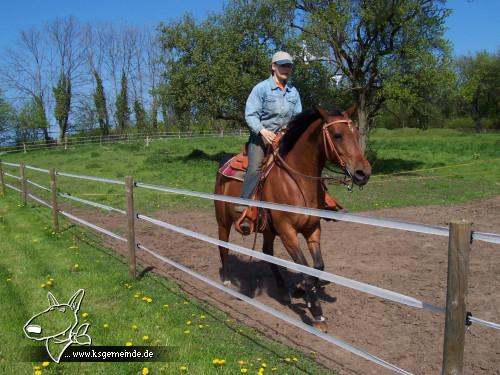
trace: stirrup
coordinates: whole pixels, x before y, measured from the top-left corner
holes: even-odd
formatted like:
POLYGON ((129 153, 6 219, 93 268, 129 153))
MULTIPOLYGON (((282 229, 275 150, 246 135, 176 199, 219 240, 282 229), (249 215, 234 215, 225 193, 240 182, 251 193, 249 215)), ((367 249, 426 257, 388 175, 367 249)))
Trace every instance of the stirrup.
POLYGON ((247 210, 245 209, 241 215, 235 223, 235 230, 241 234, 245 236, 247 236, 251 234, 254 230, 254 226, 255 226, 254 222, 248 217, 247 216, 247 210))

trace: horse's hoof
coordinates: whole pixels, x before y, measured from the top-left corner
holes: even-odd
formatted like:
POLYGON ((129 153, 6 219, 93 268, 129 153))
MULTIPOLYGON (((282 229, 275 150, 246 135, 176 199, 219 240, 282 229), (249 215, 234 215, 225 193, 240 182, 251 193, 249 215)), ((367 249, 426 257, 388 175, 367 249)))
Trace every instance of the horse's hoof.
POLYGON ((229 287, 231 286, 231 282, 230 280, 226 280, 224 281, 223 282, 224 286, 229 287))
POLYGON ((328 326, 324 317, 321 317, 321 319, 314 319, 312 324, 314 328, 315 328, 325 333, 329 332, 328 331, 328 326))

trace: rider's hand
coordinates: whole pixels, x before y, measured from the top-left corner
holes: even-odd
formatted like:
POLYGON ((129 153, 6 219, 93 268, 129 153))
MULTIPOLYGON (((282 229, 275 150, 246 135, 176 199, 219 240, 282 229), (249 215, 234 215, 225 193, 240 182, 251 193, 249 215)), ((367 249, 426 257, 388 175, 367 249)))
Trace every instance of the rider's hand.
POLYGON ((260 131, 260 133, 266 142, 266 143, 271 144, 275 138, 276 136, 277 135, 273 132, 264 128, 260 131))

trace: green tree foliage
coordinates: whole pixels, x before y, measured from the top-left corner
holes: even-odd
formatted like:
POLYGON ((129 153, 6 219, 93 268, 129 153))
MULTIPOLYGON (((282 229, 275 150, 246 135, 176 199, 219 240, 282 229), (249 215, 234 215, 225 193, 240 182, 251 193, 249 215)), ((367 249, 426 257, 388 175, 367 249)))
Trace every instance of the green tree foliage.
POLYGON ((164 59, 166 84, 162 89, 162 99, 178 118, 185 116, 189 119, 208 117, 221 120, 228 120, 242 123, 245 101, 252 88, 255 84, 270 74, 270 55, 283 41, 285 32, 281 22, 276 19, 276 10, 269 1, 231 1, 221 14, 211 16, 204 21, 198 24, 192 16, 185 16, 182 20, 163 25, 160 29, 160 38, 164 51, 164 59))
POLYGON ((124 133, 129 121, 130 115, 130 111, 128 103, 128 95, 127 78, 125 73, 123 70, 121 80, 121 86, 120 91, 116 99, 116 110, 117 128, 120 133, 124 133))
POLYGON ((2 142, 8 137, 8 133, 11 129, 11 122, 13 111, 13 109, 9 102, 5 98, 0 90, 0 142, 2 142))
MULTIPOLYGON (((422 55, 427 59, 433 56, 446 53, 446 43, 443 38, 444 22, 448 12, 444 7, 444 2, 436 0, 411 0, 389 1, 384 0, 362 1, 339 0, 335 1, 325 0, 314 1, 300 0, 275 0, 292 10, 290 22, 297 29, 301 31, 304 38, 312 48, 311 52, 315 55, 331 59, 333 65, 347 80, 357 105, 357 115, 361 133, 365 141, 369 130, 370 121, 380 110, 387 98, 383 93, 384 85, 391 81, 391 77, 411 74, 415 67, 426 68, 426 62, 421 60, 422 55)), ((397 85, 402 89, 414 89, 409 85, 397 85)))
POLYGON ((147 125, 147 120, 146 111, 145 111, 143 106, 140 101, 136 99, 133 106, 135 115, 136 122, 136 126, 139 131, 143 131, 146 129, 147 125))
POLYGON ((490 117, 499 119, 500 115, 500 53, 494 54, 490 54, 486 52, 480 52, 473 56, 465 56, 458 59, 456 63, 460 96, 463 104, 462 114, 468 115, 472 117, 474 121, 476 131, 480 133, 483 129, 483 118, 490 117))
POLYGON ((109 121, 107 109, 106 99, 103 85, 102 80, 98 72, 94 68, 93 73, 96 87, 93 95, 94 103, 96 109, 99 126, 102 134, 107 136, 109 133, 109 121))
POLYGON ((54 115, 59 127, 60 131, 60 139, 62 140, 65 136, 68 129, 68 124, 69 116, 71 105, 71 82, 69 78, 65 73, 61 73, 57 85, 53 87, 53 91, 55 103, 54 115))

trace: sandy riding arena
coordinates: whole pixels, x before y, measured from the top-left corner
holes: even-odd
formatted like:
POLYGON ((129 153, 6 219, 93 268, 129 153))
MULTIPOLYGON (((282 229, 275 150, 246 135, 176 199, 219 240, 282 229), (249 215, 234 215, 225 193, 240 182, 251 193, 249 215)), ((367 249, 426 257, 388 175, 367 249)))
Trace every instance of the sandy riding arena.
MULTIPOLYGON (((340 222, 334 223, 323 222, 322 247, 326 271, 408 295, 438 306, 445 306, 448 238, 340 222)), ((441 368, 444 325, 444 316, 387 301, 332 284, 324 285, 321 297, 324 313, 328 320, 329 333, 406 370, 418 374, 438 374, 441 368)), ((317 360, 341 374, 383 374, 389 371, 297 329, 195 280, 141 252, 137 252, 141 263, 155 266, 155 271, 178 281, 188 293, 225 311, 235 318, 265 333, 270 337, 299 348, 306 353, 316 352, 317 360)), ((473 222, 473 229, 485 232, 500 233, 500 196, 464 204, 445 206, 427 206, 386 209, 361 213, 365 215, 444 226, 452 219, 466 219, 473 222)), ((476 241, 471 245, 468 308, 475 317, 500 323, 500 246, 476 241)), ((138 242, 219 282, 220 261, 217 247, 139 221, 136 230, 138 242)), ((229 270, 233 288, 255 298, 297 319, 308 320, 303 299, 294 299, 291 306, 282 305, 277 300, 275 282, 268 265, 261 261, 232 254, 229 263, 229 270)), ((500 374, 500 331, 489 329, 474 324, 466 334, 465 366, 467 374, 500 374)), ((218 236, 213 210, 192 211, 176 210, 167 212, 156 212, 153 217, 214 237, 218 236)), ((125 218, 111 214, 102 214, 78 209, 78 215, 106 228, 123 231, 125 218)), ((244 238, 233 232, 229 241, 251 248, 254 237, 244 238)), ((276 241, 276 255, 285 259, 290 259, 280 242, 276 241)), ((298 280, 297 274, 283 270, 290 285, 298 280)), ((122 244, 109 241, 109 245, 125 254, 127 249, 122 244)), ((261 247, 259 238, 256 249, 261 247)))

